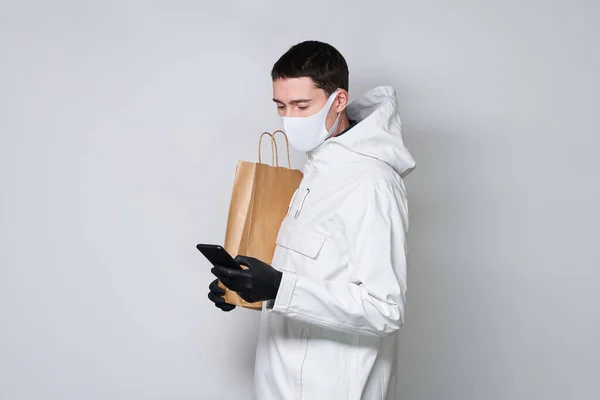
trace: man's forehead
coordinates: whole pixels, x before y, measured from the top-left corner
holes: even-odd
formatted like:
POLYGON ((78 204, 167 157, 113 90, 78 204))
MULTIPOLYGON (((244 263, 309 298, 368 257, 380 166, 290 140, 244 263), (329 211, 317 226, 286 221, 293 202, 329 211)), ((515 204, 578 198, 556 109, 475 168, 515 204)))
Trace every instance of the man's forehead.
POLYGON ((287 102, 302 99, 314 99, 323 95, 321 89, 317 88, 311 78, 305 77, 300 78, 278 79, 273 82, 273 98, 282 102, 287 102))

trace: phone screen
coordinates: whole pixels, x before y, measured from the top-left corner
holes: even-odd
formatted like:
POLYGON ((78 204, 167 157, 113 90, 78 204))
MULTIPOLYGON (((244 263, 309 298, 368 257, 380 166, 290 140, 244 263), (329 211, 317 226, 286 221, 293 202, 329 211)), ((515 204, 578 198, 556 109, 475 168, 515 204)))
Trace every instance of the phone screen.
POLYGON ((240 265, 236 263, 232 256, 220 245, 204 244, 198 244, 196 247, 212 264, 234 269, 241 269, 240 265))

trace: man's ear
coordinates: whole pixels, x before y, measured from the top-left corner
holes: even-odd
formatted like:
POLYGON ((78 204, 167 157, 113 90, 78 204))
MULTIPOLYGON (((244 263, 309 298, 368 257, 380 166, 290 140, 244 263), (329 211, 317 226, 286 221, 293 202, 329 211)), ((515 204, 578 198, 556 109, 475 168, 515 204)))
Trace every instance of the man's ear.
POLYGON ((335 112, 339 113, 345 110, 348 105, 349 101, 349 95, 347 91, 343 89, 338 89, 337 95, 336 97, 337 103, 336 101, 337 106, 335 112))

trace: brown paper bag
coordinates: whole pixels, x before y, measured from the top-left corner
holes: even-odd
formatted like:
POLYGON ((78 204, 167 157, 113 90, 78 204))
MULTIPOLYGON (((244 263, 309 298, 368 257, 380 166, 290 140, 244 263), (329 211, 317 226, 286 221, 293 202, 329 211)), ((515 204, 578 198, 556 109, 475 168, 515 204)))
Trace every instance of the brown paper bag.
MULTIPOLYGON (((276 243, 276 238, 281 224, 286 215, 289 203, 303 176, 301 171, 291 169, 288 138, 283 131, 278 130, 273 133, 265 132, 261 135, 259 140, 258 163, 239 161, 237 166, 228 217, 224 248, 233 256, 240 255, 250 256, 261 260, 267 263, 271 263, 276 243), (280 167, 275 136, 279 132, 285 137, 288 167, 280 167), (272 158, 271 165, 263 164, 261 158, 261 141, 265 135, 271 138, 272 158)), ((262 309, 262 302, 250 303, 245 301, 235 292, 227 290, 219 281, 220 286, 226 290, 225 299, 227 303, 252 309, 262 309)))

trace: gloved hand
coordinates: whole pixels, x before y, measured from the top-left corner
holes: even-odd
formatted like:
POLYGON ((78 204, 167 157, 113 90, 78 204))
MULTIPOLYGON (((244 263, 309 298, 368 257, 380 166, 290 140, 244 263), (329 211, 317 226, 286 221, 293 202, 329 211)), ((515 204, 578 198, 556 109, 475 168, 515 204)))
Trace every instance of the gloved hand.
POLYGON ((271 266, 255 258, 243 256, 238 256, 234 259, 238 264, 248 266, 248 270, 237 270, 220 266, 213 267, 211 271, 228 289, 236 291, 242 299, 248 302, 254 302, 275 299, 277 294, 282 277, 282 273, 271 266))
POLYGON ((209 286, 209 292, 208 297, 211 301, 215 303, 215 306, 223 311, 227 312, 233 310, 236 306, 225 302, 223 295, 225 294, 225 290, 218 286, 218 279, 215 279, 209 286))

